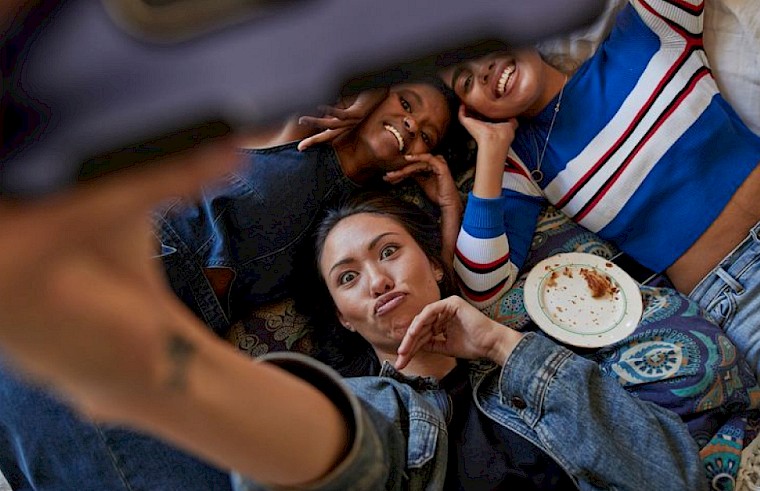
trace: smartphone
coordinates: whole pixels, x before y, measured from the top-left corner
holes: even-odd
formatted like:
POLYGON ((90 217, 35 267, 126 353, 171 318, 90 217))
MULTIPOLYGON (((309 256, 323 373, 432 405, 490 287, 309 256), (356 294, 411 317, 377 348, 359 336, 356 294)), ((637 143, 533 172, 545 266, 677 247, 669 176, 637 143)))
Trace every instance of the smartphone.
POLYGON ((5 113, 15 115, 16 126, 5 124, 0 167, 0 192, 4 196, 34 197, 127 166, 146 161, 242 129, 254 128, 334 99, 337 94, 391 84, 412 73, 433 75, 442 61, 473 57, 492 43, 513 45, 527 43, 590 23, 603 11, 604 0, 414 0, 183 0, 38 0, 15 29, 10 29, 0 48, 7 91, 2 94, 5 113))

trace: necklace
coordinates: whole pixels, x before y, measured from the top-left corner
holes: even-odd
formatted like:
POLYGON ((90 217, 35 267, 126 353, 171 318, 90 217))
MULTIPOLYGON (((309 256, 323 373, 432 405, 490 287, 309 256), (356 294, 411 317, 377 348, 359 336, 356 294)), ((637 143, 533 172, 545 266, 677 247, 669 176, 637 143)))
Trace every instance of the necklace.
POLYGON ((532 170, 530 174, 533 181, 537 183, 542 182, 544 175, 541 169, 545 154, 557 115, 560 109, 565 86, 568 80, 567 74, 565 76, 564 82, 560 90, 557 102, 554 107, 554 110, 542 151, 538 157, 537 165, 536 169, 532 170))

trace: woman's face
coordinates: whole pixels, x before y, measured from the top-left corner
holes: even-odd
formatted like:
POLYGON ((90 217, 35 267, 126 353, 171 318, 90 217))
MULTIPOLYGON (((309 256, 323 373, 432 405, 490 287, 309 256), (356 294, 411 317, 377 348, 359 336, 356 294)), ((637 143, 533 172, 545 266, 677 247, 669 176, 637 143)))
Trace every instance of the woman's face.
POLYGON ((432 262, 405 228, 392 218, 376 214, 360 213, 343 219, 332 229, 326 238, 319 266, 321 272, 336 306, 339 320, 347 328, 360 334, 379 352, 394 354, 413 318, 427 305, 440 299, 440 291, 437 282, 444 276, 441 268, 432 262))
POLYGON ((446 99, 438 89, 429 84, 412 83, 393 86, 388 95, 367 118, 358 129, 359 138, 369 149, 373 157, 383 171, 395 170, 407 164, 403 155, 428 153, 441 141, 450 121, 450 113, 446 99))
POLYGON ((503 120, 535 111, 545 84, 544 63, 538 52, 533 49, 523 49, 514 51, 495 53, 461 64, 446 70, 441 75, 447 85, 451 87, 466 107, 489 119, 503 120))

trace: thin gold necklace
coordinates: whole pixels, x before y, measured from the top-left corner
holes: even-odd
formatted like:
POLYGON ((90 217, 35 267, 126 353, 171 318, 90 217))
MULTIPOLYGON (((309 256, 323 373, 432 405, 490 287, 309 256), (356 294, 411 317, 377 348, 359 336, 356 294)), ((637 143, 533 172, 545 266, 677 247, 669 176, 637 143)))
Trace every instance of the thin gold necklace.
POLYGON ((558 113, 560 109, 565 86, 568 80, 568 76, 565 74, 564 82, 560 90, 557 102, 554 107, 554 111, 543 147, 542 151, 538 157, 537 165, 536 169, 532 170, 530 174, 532 180, 536 183, 540 183, 543 179, 544 175, 541 168, 555 122, 558 113))

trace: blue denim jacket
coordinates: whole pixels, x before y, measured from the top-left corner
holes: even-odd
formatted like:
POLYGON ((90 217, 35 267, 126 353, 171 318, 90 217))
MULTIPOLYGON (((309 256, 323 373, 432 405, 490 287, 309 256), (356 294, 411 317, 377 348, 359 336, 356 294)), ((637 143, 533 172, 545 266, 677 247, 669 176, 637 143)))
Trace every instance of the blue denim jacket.
POLYGON ((330 145, 318 145, 303 152, 297 151, 297 142, 269 148, 244 151, 245 162, 223 182, 211 189, 205 189, 200 199, 191 203, 178 198, 154 214, 156 233, 161 243, 161 256, 171 285, 177 294, 201 319, 218 332, 224 332, 229 323, 245 315, 252 306, 276 299, 285 294, 285 284, 293 272, 296 249, 304 239, 308 239, 319 213, 334 200, 357 187, 343 173, 334 150, 330 145), (221 305, 203 271, 210 267, 230 268, 234 274, 226 305, 221 305))
MULTIPOLYGON (((696 442, 677 415, 656 405, 633 397, 614 381, 602 376, 596 364, 577 355, 537 333, 527 333, 518 344, 502 368, 487 362, 472 362, 470 370, 473 395, 480 410, 490 418, 535 444, 559 464, 582 490, 629 490, 698 491, 708 489, 696 442)), ((325 490, 439 490, 443 488, 447 456, 447 426, 448 398, 433 378, 405 378, 386 364, 379 377, 364 377, 340 380, 339 376, 317 362, 294 353, 274 353, 266 358, 316 385, 329 394, 353 425, 353 442, 344 460, 324 478, 304 489, 325 490)), ((233 473, 233 487, 239 491, 268 489, 233 473)))

